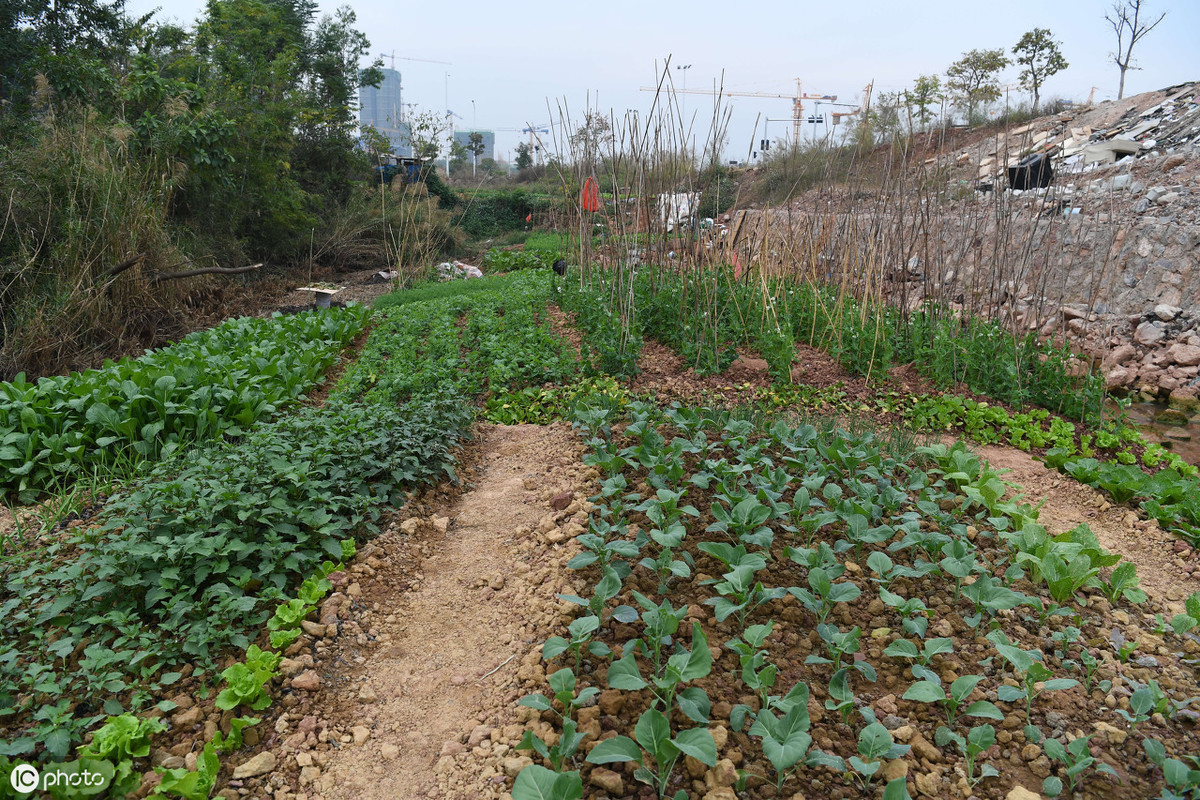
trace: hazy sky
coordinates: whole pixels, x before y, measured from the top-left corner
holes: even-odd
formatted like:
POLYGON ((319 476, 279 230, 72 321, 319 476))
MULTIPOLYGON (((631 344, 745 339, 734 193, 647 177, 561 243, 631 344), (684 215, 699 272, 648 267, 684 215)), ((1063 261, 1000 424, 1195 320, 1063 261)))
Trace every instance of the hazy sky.
MULTIPOLYGON (((432 110, 448 107, 460 117, 455 126, 497 129, 497 155, 504 157, 524 136, 503 130, 548 122, 564 99, 576 116, 588 105, 623 116, 628 108, 648 111, 653 95, 638 90, 655 82, 657 69, 669 56, 673 66, 692 65, 687 71, 671 69, 677 87, 711 89, 723 73, 726 90, 793 94, 798 76, 806 93, 839 95, 839 102, 860 103, 863 86, 874 80, 876 92, 904 89, 920 74, 940 73, 969 48, 1010 48, 1032 27, 1050 28, 1071 66, 1048 81, 1042 96, 1084 100, 1094 85, 1096 100, 1116 97, 1119 72, 1109 57, 1116 39, 1104 16, 1113 4, 1104 0, 922 0, 846 0, 842 2, 664 2, 619 0, 597 3, 533 1, 520 2, 393 3, 382 0, 352 0, 353 9, 376 54, 396 52, 407 101, 432 110), (403 57, 453 62, 449 65, 399 60, 403 57)), ((1136 70, 1127 74, 1126 96, 1200 78, 1200 0, 1143 0, 1143 13, 1168 12, 1165 21, 1134 48, 1136 70)), ((790 130, 791 104, 778 99, 733 98, 727 155, 744 159, 753 140, 762 137, 761 118, 770 117, 771 139, 790 130)), ((128 0, 131 15, 159 8, 158 18, 193 23, 204 6, 202 0, 128 0)), ((712 98, 687 94, 687 115, 698 113, 702 130, 712 113, 712 98)), ((348 3, 319 0, 322 13, 348 3)), ((1010 67, 1002 77, 1016 84, 1018 69, 1010 67)))

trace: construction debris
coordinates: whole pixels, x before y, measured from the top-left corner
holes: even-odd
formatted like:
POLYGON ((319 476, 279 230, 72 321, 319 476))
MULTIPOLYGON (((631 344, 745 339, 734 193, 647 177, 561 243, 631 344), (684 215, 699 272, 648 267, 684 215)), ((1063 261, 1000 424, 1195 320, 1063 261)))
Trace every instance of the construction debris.
MULTIPOLYGON (((1200 153, 1200 84, 1190 82, 1122 101, 1082 107, 1033 121, 991 137, 959 154, 955 163, 977 163, 977 180, 988 182, 1021 166, 1023 161, 1040 155, 1052 159, 1054 171, 1060 175, 1085 172, 1129 158, 1195 151, 1200 153)), ((1010 182, 1012 188, 1025 188, 1010 182)))

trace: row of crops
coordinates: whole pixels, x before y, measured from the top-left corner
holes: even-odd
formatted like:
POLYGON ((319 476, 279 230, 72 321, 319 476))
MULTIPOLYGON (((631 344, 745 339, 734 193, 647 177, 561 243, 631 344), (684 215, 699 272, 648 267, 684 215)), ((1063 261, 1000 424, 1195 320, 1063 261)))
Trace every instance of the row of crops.
POLYGON ((872 436, 830 436, 780 423, 765 431, 726 412, 634 405, 620 421, 600 407, 578 413, 602 481, 597 510, 570 566, 588 576, 591 595, 565 598, 580 608, 567 632, 544 643, 548 691, 520 700, 537 714, 521 747, 536 759, 515 780, 514 799, 581 797, 583 785, 614 777, 646 783, 657 797, 697 797, 726 777, 740 797, 1006 796, 1015 775, 1050 796, 1087 790, 1093 796, 1190 795, 1200 789, 1193 705, 1200 697, 1190 655, 1200 650, 1192 631, 1200 622, 1200 597, 1174 618, 1139 590, 1135 567, 1104 551, 1085 525, 1064 533, 1043 528, 1033 507, 1007 499, 1004 481, 961 446, 931 446, 908 463, 892 458, 872 436), (579 710, 599 700, 607 711, 584 722, 579 710))
MULTIPOLYGON (((954 431, 986 444, 1000 442, 1041 455, 1047 464, 1107 493, 1118 504, 1129 504, 1194 546, 1200 543, 1200 480, 1197 468, 1119 419, 1100 419, 1104 390, 1096 374, 1077 375, 1079 365, 1067 349, 1029 337, 1018 339, 996 324, 973 318, 961 319, 943 309, 925 307, 903 319, 823 288, 783 281, 756 282, 736 281, 723 269, 684 274, 646 270, 622 281, 613 273, 596 269, 558 299, 564 309, 574 314, 583 334, 584 367, 595 373, 629 376, 636 374, 643 339, 650 336, 678 351, 699 373, 723 371, 737 356, 737 347, 747 346, 766 359, 776 386, 784 388, 784 406, 805 401, 789 383, 798 341, 824 349, 852 373, 874 377, 881 391, 874 405, 867 403, 856 410, 889 416, 898 411, 915 430, 954 431), (1020 410, 949 393, 898 396, 884 387, 888 366, 909 362, 937 387, 951 390, 962 387, 1005 402, 1020 410)), ((807 400, 823 406, 821 395, 807 400)), ((840 414, 847 409, 818 408, 840 414)))
POLYGON ((106 363, 103 368, 26 382, 22 375, 10 383, 0 383, 0 495, 13 494, 26 504, 45 491, 53 490, 91 471, 135 466, 139 462, 158 459, 189 443, 210 441, 224 434, 237 437, 256 421, 309 391, 346 345, 360 332, 370 316, 368 309, 352 307, 321 314, 309 313, 263 319, 239 318, 189 336, 167 348, 148 352, 140 358, 106 363))
MULTIPOLYGON (((425 288, 387 298, 373 318, 360 308, 236 323, 136 361, 85 374, 39 385, 37 397, 51 398, 53 385, 101 402, 128 423, 130 439, 107 443, 117 453, 151 439, 138 473, 90 522, 5 561, 1 611, 6 633, 0 644, 0 774, 12 767, 9 757, 64 762, 85 733, 109 719, 101 737, 154 734, 137 718, 153 706, 171 712, 168 693, 220 685, 232 708, 251 712, 266 705, 279 650, 296 638, 299 623, 329 588, 324 576, 355 551, 355 543, 376 532, 384 509, 401 503, 412 488, 455 476, 453 454, 474 418, 476 395, 490 387, 507 392, 572 374, 578 367, 543 318, 552 283, 546 274, 527 273, 511 278, 425 288), (317 376, 371 317, 374 323, 359 358, 347 368, 323 404, 271 417, 284 400, 308 391, 317 376), (158 418, 146 395, 158 384, 165 396, 180 385, 183 397, 220 397, 191 418, 181 400, 161 400, 170 422, 136 440, 131 433, 158 418), (245 660, 218 677, 215 666, 224 655, 245 650, 245 660), (308 353, 306 382, 289 377, 303 371, 295 352, 308 353), (176 350, 188 356, 173 367, 165 354, 176 350), (172 371, 177 381, 167 387, 161 371, 172 371), (189 429, 181 420, 209 419, 189 429), (112 396, 112 380, 125 403, 112 396)), ((45 401, 39 407, 39 424, 54 425, 93 445, 110 430, 87 402, 45 401)), ((205 796, 217 774, 218 755, 207 751, 199 770, 164 781, 167 796, 205 796)))

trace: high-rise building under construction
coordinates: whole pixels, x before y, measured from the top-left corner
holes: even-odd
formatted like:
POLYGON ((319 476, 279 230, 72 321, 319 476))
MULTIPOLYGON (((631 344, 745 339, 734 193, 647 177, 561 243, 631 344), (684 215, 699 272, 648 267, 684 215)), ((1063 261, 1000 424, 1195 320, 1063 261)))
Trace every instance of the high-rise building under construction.
POLYGON ((360 92, 360 105, 359 118, 361 127, 372 126, 391 141, 394 154, 400 156, 412 156, 408 124, 405 120, 400 72, 394 69, 382 68, 383 80, 378 87, 361 87, 360 92))

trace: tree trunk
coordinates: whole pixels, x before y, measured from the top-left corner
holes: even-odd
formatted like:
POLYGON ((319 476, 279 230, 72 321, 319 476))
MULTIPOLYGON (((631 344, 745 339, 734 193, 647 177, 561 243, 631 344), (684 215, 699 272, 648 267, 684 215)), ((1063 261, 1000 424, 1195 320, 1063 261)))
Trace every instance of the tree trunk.
POLYGON ((1118 96, 1118 100, 1123 99, 1124 85, 1127 67, 1127 65, 1119 65, 1120 71, 1120 78, 1118 96))

